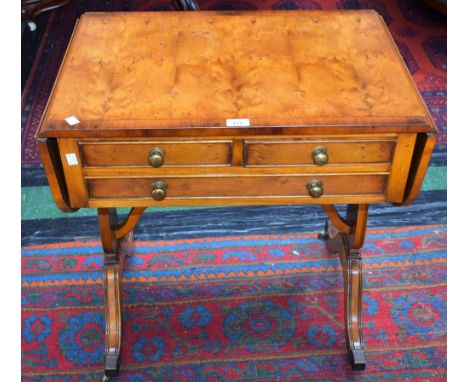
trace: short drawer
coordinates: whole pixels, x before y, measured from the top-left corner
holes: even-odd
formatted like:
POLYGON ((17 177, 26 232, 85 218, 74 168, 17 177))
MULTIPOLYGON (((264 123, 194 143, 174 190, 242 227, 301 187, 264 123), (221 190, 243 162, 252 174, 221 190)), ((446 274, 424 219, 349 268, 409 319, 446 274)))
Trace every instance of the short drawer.
POLYGON ((367 174, 355 174, 351 175, 285 175, 275 176, 271 175, 257 176, 170 177, 152 178, 126 178, 88 179, 87 182, 90 199, 99 199, 108 198, 112 199, 139 198, 152 199, 152 191, 155 183, 165 183, 165 199, 175 199, 239 197, 246 197, 254 199, 260 197, 300 197, 309 196, 308 183, 313 180, 319 180, 323 188, 323 193, 321 197, 345 195, 383 195, 387 176, 382 174, 371 175, 367 174))
POLYGON ((258 140, 249 140, 245 142, 245 162, 246 166, 272 166, 277 165, 296 166, 321 165, 328 166, 332 165, 386 163, 391 162, 396 140, 391 139, 385 140, 367 140, 344 139, 340 140, 292 140, 288 141, 258 140), (314 149, 318 150, 322 149, 322 155, 325 155, 326 163, 322 164, 315 159, 314 149))
POLYGON ((126 166, 139 166, 152 167, 149 161, 150 153, 157 148, 162 150, 163 164, 157 167, 186 166, 226 166, 231 165, 232 159, 232 141, 186 141, 118 142, 98 142, 92 141, 88 142, 84 141, 79 142, 79 146, 81 154, 83 166, 93 167, 126 166))

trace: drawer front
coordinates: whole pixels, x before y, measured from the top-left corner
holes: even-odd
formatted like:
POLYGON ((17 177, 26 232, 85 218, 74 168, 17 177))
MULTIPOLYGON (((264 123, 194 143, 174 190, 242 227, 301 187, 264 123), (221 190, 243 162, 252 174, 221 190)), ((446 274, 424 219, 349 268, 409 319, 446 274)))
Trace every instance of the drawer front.
POLYGON ((133 143, 129 142, 89 142, 83 141, 79 143, 83 165, 88 167, 129 166, 138 166, 151 167, 149 162, 150 152, 156 148, 162 149, 162 154, 164 158, 164 163, 159 167, 184 166, 226 166, 231 165, 232 159, 232 141, 180 141, 182 142, 171 141, 137 142, 133 143))
POLYGON ((314 157, 313 153, 314 149, 324 148, 327 162, 325 166, 347 164, 386 163, 391 162, 395 144, 395 140, 390 139, 386 140, 356 140, 352 139, 346 140, 307 140, 300 141, 294 140, 277 142, 273 141, 251 140, 246 141, 245 148, 245 160, 246 166, 268 166, 281 165, 298 166, 317 165, 314 161, 314 157))
POLYGON ((387 175, 354 175, 315 175, 255 176, 191 177, 132 178, 87 179, 87 183, 90 199, 99 199, 108 198, 112 199, 139 198, 152 199, 153 184, 163 181, 166 185, 166 200, 174 199, 248 197, 253 199, 257 197, 310 197, 307 185, 312 180, 322 181, 323 195, 318 199, 330 196, 359 195, 383 195, 387 175))

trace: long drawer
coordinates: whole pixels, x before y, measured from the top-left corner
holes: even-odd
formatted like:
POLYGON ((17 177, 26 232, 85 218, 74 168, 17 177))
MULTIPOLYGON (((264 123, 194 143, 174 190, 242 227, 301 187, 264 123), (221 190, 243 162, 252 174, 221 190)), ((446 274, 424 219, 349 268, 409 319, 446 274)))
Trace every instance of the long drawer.
POLYGON ((152 198, 152 192, 157 182, 163 182, 166 186, 166 194, 165 199, 190 198, 257 197, 280 196, 309 196, 308 184, 313 180, 320 181, 323 192, 322 197, 341 195, 383 195, 387 175, 366 175, 293 175, 273 176, 269 175, 261 176, 243 176, 229 177, 225 176, 197 177, 132 178, 120 178, 88 179, 87 183, 89 195, 91 199, 114 198, 152 198))

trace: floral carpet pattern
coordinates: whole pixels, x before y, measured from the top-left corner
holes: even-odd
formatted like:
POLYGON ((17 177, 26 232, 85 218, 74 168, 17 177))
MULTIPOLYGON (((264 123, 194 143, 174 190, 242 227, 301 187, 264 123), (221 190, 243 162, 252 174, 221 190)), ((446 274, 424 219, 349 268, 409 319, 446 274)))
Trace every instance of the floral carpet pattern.
MULTIPOLYGON (((444 225, 369 230, 363 252, 364 264, 363 331, 367 348, 368 368, 363 372, 352 372, 348 363, 345 344, 342 272, 337 255, 328 253, 324 244, 311 234, 226 237, 136 243, 135 253, 127 261, 123 282, 124 341, 120 381, 254 381, 344 380, 357 378, 364 381, 401 380, 427 381, 444 380, 446 372, 446 233, 444 225)), ((24 246, 23 252, 23 381, 98 381, 102 373, 104 339, 102 270, 102 256, 99 241, 24 246)))

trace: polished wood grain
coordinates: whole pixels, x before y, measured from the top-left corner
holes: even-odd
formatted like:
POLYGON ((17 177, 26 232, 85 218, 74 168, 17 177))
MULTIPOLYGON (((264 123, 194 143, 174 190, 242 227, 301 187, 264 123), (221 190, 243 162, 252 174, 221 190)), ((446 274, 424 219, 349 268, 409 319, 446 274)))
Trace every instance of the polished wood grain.
POLYGON ((432 133, 426 134, 418 134, 418 135, 415 147, 414 160, 412 161, 405 192, 405 196, 403 200, 403 205, 409 205, 415 200, 419 193, 426 173, 426 169, 428 168, 432 153, 437 140, 437 135, 432 133))
POLYGON ((178 166, 225 165, 231 165, 232 161, 232 141, 185 141, 182 140, 178 141, 173 141, 131 142, 127 141, 113 142, 79 142, 81 152, 84 166, 140 166, 151 167, 148 161, 150 150, 157 147, 164 149, 164 163, 162 167, 178 166))
POLYGON ((71 208, 69 199, 68 190, 66 185, 57 142, 55 139, 38 139, 37 142, 38 149, 42 164, 47 177, 50 189, 55 203, 60 210, 64 212, 73 212, 77 210, 76 208, 71 208))
POLYGON ((117 216, 115 208, 110 209, 98 209, 98 219, 100 230, 100 234, 102 245, 104 252, 104 263, 103 280, 105 293, 104 298, 105 322, 105 374, 109 376, 116 376, 115 371, 119 370, 120 364, 121 334, 122 323, 121 312, 120 289, 120 281, 121 271, 123 270, 124 256, 119 256, 119 242, 116 238, 113 231, 117 223, 117 216))
POLYGON ((146 209, 146 207, 134 207, 130 212, 124 222, 119 225, 114 231, 114 235, 116 239, 121 239, 128 235, 136 226, 143 213, 146 209))
POLYGON ((68 138, 66 139, 59 139, 58 143, 61 161, 69 194, 70 203, 72 207, 87 207, 88 193, 83 174, 83 166, 79 152, 77 141, 73 139, 68 138))
POLYGON ((91 199, 108 198, 151 198, 152 183, 159 180, 166 182, 168 186, 166 200, 177 199, 200 199, 214 197, 249 197, 253 198, 265 196, 280 196, 285 197, 308 196, 306 184, 315 177, 323 182, 324 196, 347 195, 383 195, 386 175, 321 175, 316 177, 309 175, 308 176, 289 174, 284 176, 228 177, 222 177, 216 176, 200 178, 196 177, 176 178, 167 177, 155 178, 124 178, 90 179, 87 183, 91 199))
POLYGON ((121 281, 126 257, 131 255, 133 251, 134 241, 134 236, 132 230, 144 209, 136 209, 132 210, 127 218, 120 226, 117 221, 117 214, 115 208, 100 208, 98 211, 98 220, 100 231, 101 241, 104 252, 104 263, 103 278, 104 290, 105 334, 105 341, 104 352, 105 350, 104 373, 106 378, 115 377, 119 375, 121 356, 122 338, 123 334, 121 292, 121 281))
POLYGON ((245 161, 245 157, 244 140, 240 139, 236 139, 233 141, 232 152, 232 165, 235 166, 243 166, 245 161))
POLYGON ((325 166, 329 167, 338 164, 386 163, 391 161, 395 140, 350 139, 339 140, 285 140, 287 139, 266 141, 258 140, 246 140, 246 166, 271 166, 291 165, 295 166, 302 165, 316 165, 313 160, 312 152, 315 147, 326 147, 329 159, 325 166))
POLYGON ((208 134, 215 129, 236 135, 257 134, 266 128, 266 134, 309 134, 345 132, 386 132, 433 131, 432 122, 410 76, 379 15, 370 11, 293 11, 162 13, 155 12, 117 13, 85 13, 81 18, 52 95, 39 136, 113 136, 171 136, 208 134), (226 127, 227 118, 250 118, 250 128, 226 127), (80 123, 71 127, 64 119, 70 116, 78 117, 80 123))
POLYGON ((360 204, 358 205, 348 205, 346 218, 350 223, 353 228, 351 234, 348 238, 348 241, 352 249, 360 249, 364 244, 365 237, 367 225, 368 215, 368 204, 360 204))
POLYGON ((354 164, 351 166, 295 166, 246 166, 238 165, 230 167, 216 167, 216 171, 210 166, 163 167, 155 168, 134 166, 122 167, 87 167, 83 168, 83 174, 87 179, 109 177, 150 177, 165 176, 176 177, 195 176, 202 177, 207 175, 226 176, 267 175, 292 174, 363 174, 367 173, 374 174, 390 174, 391 163, 377 164, 354 164))
MULTIPOLYGON (((220 207, 233 206, 292 205, 303 205, 307 204, 311 205, 334 204, 342 204, 343 199, 343 195, 334 195, 330 196, 323 196, 315 200, 309 196, 297 196, 293 197, 289 196, 237 197, 230 196, 224 197, 184 198, 175 198, 158 201, 151 199, 151 197, 145 198, 105 198, 101 199, 91 198, 89 201, 89 207, 94 208, 127 207, 142 207, 185 206, 189 207, 198 206, 216 206, 220 207)), ((346 197, 347 203, 384 203, 386 198, 382 195, 350 195, 346 197)))
POLYGON ((327 246, 330 251, 334 253, 339 252, 343 272, 344 282, 345 322, 345 327, 347 347, 351 363, 352 370, 364 370, 366 366, 366 361, 363 336, 362 331, 362 291, 363 287, 362 272, 362 260, 360 249, 363 245, 367 223, 368 211, 368 204, 350 205, 347 209, 347 213, 345 218, 339 218, 339 221, 347 222, 347 226, 351 227, 351 232, 347 233, 340 229, 341 224, 336 228, 330 220, 327 229, 327 246))
POLYGON ((412 158, 414 150, 416 138, 417 138, 416 134, 400 134, 398 138, 389 179, 387 186, 386 195, 387 200, 395 203, 402 202, 404 197, 405 188, 411 164, 411 161, 407 158, 412 158))
POLYGON ((114 234, 114 230, 117 225, 117 216, 115 208, 109 209, 98 209, 98 220, 100 231, 100 236, 102 244, 103 249, 105 253, 117 253, 118 249, 118 242, 114 234))
POLYGON ((320 204, 330 220, 322 235, 330 251, 340 253, 344 279, 346 340, 353 370, 362 370, 366 364, 362 331, 362 260, 360 250, 365 240, 369 204, 387 202, 398 205, 410 203, 419 193, 437 137, 437 130, 381 17, 374 11, 302 11, 156 13, 89 13, 82 16, 76 27, 37 134, 39 150, 56 204, 65 212, 84 207, 97 208, 101 239, 105 256, 104 275, 106 324, 105 373, 108 378, 118 374, 122 341, 122 327, 120 285, 125 256, 131 252, 132 232, 146 208, 154 206, 211 206, 285 204, 320 204), (132 207, 131 212, 122 223, 117 222, 116 207, 132 207), (348 204, 347 213, 343 218, 337 211, 335 204, 348 204), (155 161, 150 162, 150 153, 156 148, 155 161), (72 116, 79 120, 76 124, 65 121, 72 116), (313 150, 322 147, 319 157, 313 150))
POLYGON ((331 224, 335 227, 341 232, 347 234, 351 233, 353 228, 350 224, 349 222, 348 222, 339 215, 334 205, 321 205, 321 207, 327 215, 330 220, 331 224))

